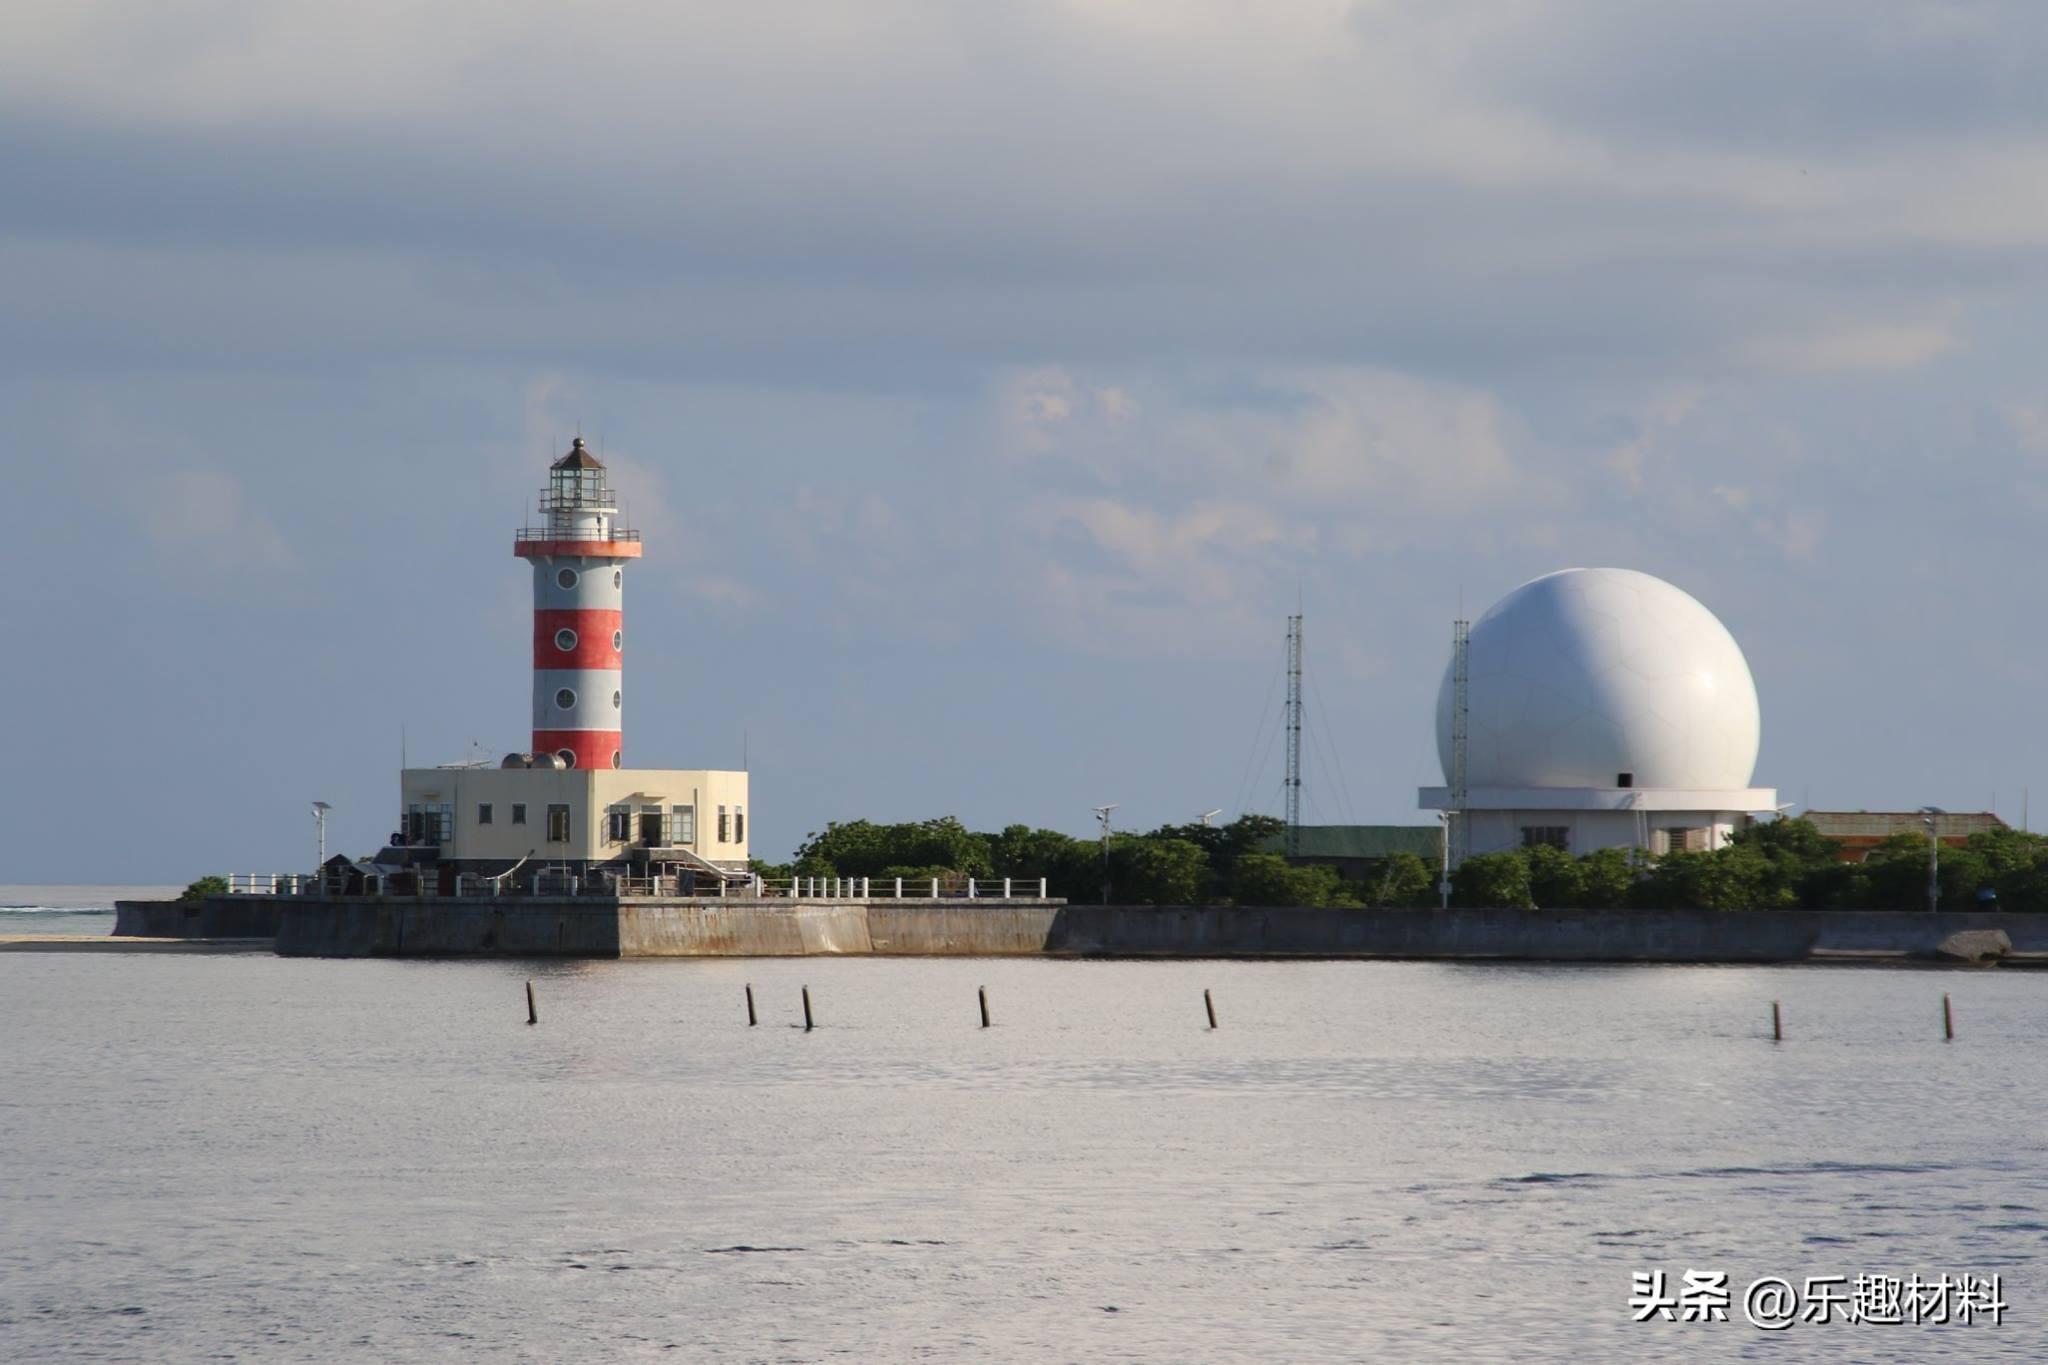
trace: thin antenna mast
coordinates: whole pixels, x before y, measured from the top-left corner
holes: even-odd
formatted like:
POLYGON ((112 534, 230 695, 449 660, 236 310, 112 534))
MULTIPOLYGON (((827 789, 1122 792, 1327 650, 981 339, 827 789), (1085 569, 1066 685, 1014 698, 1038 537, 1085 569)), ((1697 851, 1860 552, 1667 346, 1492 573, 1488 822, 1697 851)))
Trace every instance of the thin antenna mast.
POLYGON ((1301 795, 1302 783, 1301 744, 1303 713, 1302 688, 1303 640, 1303 615, 1288 616, 1287 637, 1287 667, 1288 671, 1286 713, 1287 738, 1285 791, 1285 847, 1289 856, 1298 856, 1300 851, 1301 795))
POLYGON ((1467 764, 1469 717, 1469 622, 1461 618, 1454 621, 1453 701, 1451 760, 1451 803, 1454 814, 1451 835, 1451 860, 1454 866, 1462 863, 1470 849, 1467 764))

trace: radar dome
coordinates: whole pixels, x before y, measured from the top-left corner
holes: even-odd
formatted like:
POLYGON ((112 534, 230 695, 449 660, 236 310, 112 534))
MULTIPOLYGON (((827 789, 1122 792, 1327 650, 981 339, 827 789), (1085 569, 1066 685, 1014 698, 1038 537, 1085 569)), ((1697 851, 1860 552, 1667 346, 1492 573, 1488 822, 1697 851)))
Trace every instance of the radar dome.
MULTIPOLYGON (((1686 592, 1653 576, 1625 569, 1589 568, 1558 571, 1523 584, 1494 605, 1471 627, 1468 651, 1467 787, 1652 787, 1726 790, 1747 788, 1753 776, 1761 732, 1755 684, 1741 649, 1720 620, 1686 592)), ((1451 780, 1455 659, 1445 674, 1438 700, 1438 744, 1447 782, 1451 780)))

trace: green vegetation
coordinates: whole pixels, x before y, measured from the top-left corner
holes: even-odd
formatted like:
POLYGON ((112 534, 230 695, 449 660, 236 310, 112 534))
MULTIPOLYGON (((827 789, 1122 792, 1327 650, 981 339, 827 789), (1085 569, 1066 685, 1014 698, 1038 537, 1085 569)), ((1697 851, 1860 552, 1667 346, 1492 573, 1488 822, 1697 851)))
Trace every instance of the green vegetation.
MULTIPOLYGON (((1547 846, 1468 858, 1453 878, 1453 903, 1463 906, 1539 906, 1580 909, 1770 909, 1777 908, 1918 910, 1926 907, 1928 847, 1925 837, 1908 833, 1889 838, 1861 864, 1839 862, 1835 845, 1804 819, 1783 819, 1737 831, 1728 847, 1709 853, 1672 853, 1634 868, 1626 850, 1602 850, 1577 858, 1547 846)), ((1942 909, 1973 909, 1988 895, 2006 910, 2048 911, 2048 837, 2011 830, 1973 834, 1963 847, 1943 846, 1938 859, 1942 909)))
POLYGON ((835 824, 807 837, 789 864, 754 863, 755 870, 765 877, 866 877, 874 879, 1046 878, 1048 894, 1086 903, 1101 900, 1106 870, 1114 900, 1125 904, 1434 905, 1434 872, 1422 859, 1407 853, 1384 859, 1366 881, 1345 881, 1328 867, 1296 867, 1264 848, 1283 830, 1280 820, 1253 814, 1224 825, 1168 825, 1149 832, 1113 835, 1106 856, 1101 841, 1016 824, 995 833, 975 833, 951 817, 892 825, 862 820, 835 824))
POLYGON ((228 880, 222 876, 214 875, 201 877, 188 885, 177 899, 179 903, 197 903, 212 895, 224 895, 229 891, 228 880))
MULTIPOLYGON (((1783 819, 1739 831, 1729 846, 1711 853, 1675 853, 1653 860, 1611 848, 1576 857, 1548 846, 1468 857, 1453 877, 1452 900, 1458 906, 1591 909, 1921 909, 1926 903, 1927 841, 1912 833, 1893 837, 1860 864, 1838 862, 1835 846, 1807 820, 1783 819)), ((1283 826, 1270 816, 1245 816, 1224 826, 1178 825, 1111 837, 1106 871, 1116 903, 1435 907, 1436 867, 1412 853, 1397 853, 1367 864, 1363 877, 1344 879, 1330 866, 1294 866, 1269 848, 1283 826)), ((1016 824, 996 833, 977 833, 950 817, 902 824, 836 823, 808 837, 789 864, 755 863, 761 875, 941 880, 1045 877, 1050 894, 1083 903, 1101 900, 1105 873, 1102 842, 1016 824)), ((2003 830, 1973 835, 1964 847, 1942 847, 1939 866, 1943 909, 1975 908, 1987 892, 2006 910, 2048 912, 2048 836, 2003 830)), ((187 890, 188 899, 225 887, 212 877, 187 890)))

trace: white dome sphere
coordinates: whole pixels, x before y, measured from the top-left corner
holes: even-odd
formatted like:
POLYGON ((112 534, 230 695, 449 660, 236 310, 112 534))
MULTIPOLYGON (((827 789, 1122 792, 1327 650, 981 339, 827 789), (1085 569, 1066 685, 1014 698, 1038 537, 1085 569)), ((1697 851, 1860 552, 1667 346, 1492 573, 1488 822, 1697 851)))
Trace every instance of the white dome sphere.
MULTIPOLYGON (((1616 787, 1621 773, 1633 774, 1633 786, 1733 790, 1750 786, 1761 736, 1755 683, 1740 648, 1719 619, 1683 590, 1652 576, 1628 569, 1568 569, 1531 580, 1501 599, 1471 627, 1468 657, 1467 787, 1616 787)), ((1438 746, 1448 783, 1452 764, 1453 670, 1447 666, 1438 701, 1438 746)))

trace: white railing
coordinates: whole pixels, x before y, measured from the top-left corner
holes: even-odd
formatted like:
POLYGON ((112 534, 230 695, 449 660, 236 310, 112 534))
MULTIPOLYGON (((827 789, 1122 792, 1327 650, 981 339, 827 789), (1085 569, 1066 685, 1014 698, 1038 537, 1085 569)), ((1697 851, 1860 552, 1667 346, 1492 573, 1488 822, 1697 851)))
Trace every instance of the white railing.
POLYGON ((856 900, 889 899, 974 900, 1047 899, 1047 878, 879 878, 822 876, 759 880, 759 895, 804 900, 856 900))
POLYGON ((227 876, 227 894, 234 895, 289 896, 296 895, 318 895, 320 888, 320 878, 310 874, 275 874, 238 873, 227 876))
MULTIPOLYGON (((706 873, 693 878, 670 876, 636 878, 609 874, 523 870, 492 877, 466 872, 453 878, 453 895, 459 898, 549 897, 692 898, 758 898, 806 901, 835 901, 888 899, 963 900, 1047 899, 1048 879, 948 877, 930 878, 801 877, 728 879, 706 873)), ((227 876, 227 894, 261 896, 322 896, 322 878, 309 874, 268 874, 238 873, 227 876)), ((369 874, 362 878, 363 895, 442 896, 440 873, 429 868, 386 875, 369 874)))

